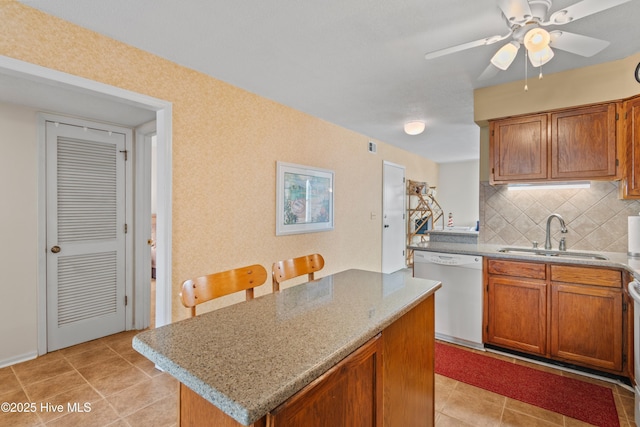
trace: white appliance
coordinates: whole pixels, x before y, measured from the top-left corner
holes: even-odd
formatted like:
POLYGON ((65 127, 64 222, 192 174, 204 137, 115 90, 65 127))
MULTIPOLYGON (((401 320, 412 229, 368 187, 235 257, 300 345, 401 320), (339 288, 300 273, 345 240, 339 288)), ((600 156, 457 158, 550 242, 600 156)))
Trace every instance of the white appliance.
POLYGON ((628 284, 628 290, 634 301, 634 341, 633 345, 634 353, 634 373, 636 382, 635 389, 635 407, 634 411, 635 423, 640 426, 640 387, 638 383, 640 380, 640 284, 637 279, 628 284))
POLYGON ((432 252, 415 250, 413 255, 414 261, 414 277, 442 281, 442 286, 435 294, 435 334, 438 339, 474 348, 484 348, 482 341, 482 313, 483 309, 482 274, 482 256, 432 252))

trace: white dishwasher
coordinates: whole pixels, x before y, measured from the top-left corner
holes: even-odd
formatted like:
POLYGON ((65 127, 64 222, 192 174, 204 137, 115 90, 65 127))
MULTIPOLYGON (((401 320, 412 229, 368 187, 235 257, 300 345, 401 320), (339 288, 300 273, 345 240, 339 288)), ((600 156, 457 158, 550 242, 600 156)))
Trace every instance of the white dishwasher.
POLYGON ((414 277, 442 281, 442 286, 435 294, 435 335, 437 339, 475 348, 484 348, 482 341, 482 321, 483 301, 482 282, 482 256, 432 252, 415 250, 413 255, 414 261, 414 277))

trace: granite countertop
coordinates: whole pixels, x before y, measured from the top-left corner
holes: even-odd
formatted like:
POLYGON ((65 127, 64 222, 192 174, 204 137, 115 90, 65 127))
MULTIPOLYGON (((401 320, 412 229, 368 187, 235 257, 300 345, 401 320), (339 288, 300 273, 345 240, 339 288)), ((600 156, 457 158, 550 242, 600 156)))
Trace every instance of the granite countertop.
MULTIPOLYGON (((548 257, 531 254, 514 252, 508 253, 504 253, 498 252, 499 249, 514 246, 506 245, 463 243, 435 242, 426 242, 424 243, 417 243, 408 247, 409 249, 436 252, 488 256, 495 258, 500 258, 533 261, 539 261, 597 266, 616 268, 623 268, 633 274, 636 278, 640 278, 640 258, 631 257, 624 253, 615 252, 575 251, 576 252, 598 255, 603 255, 609 259, 603 260, 580 257, 558 256, 548 257)), ((573 251, 569 248, 569 252, 573 251)))
POLYGON ((410 268, 391 274, 385 274, 359 270, 349 270, 254 299, 141 333, 134 337, 133 348, 240 423, 246 426, 258 420, 369 340, 441 287, 438 281, 413 278, 410 268))

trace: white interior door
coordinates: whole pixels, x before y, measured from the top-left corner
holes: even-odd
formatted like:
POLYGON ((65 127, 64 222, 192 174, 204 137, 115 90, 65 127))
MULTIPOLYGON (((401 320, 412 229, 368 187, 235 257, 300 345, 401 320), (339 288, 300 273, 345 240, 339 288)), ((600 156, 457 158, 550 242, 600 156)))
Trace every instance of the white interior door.
POLYGON ((405 210, 405 167, 388 162, 384 162, 383 167, 383 215, 382 222, 383 226, 382 235, 382 273, 390 273, 406 267, 405 257, 406 243, 405 210))
POLYGON ((125 226, 126 206, 125 159, 128 142, 122 133, 47 121, 46 126, 47 234, 47 349, 51 351, 125 330, 125 259, 126 251, 125 226))

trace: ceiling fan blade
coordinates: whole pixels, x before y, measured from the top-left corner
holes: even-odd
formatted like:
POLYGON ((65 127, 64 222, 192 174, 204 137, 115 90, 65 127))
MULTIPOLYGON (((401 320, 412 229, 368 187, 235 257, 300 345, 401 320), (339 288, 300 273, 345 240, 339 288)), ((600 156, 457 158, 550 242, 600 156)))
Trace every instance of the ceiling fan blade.
POLYGON ((586 57, 590 57, 598 53, 607 47, 611 43, 607 41, 586 36, 557 30, 549 33, 551 37, 550 45, 551 47, 586 57))
POLYGON ((552 13, 548 20, 540 25, 559 25, 574 21, 593 14, 606 10, 631 1, 632 0, 584 0, 552 13))
POLYGON ((490 63, 488 66, 478 78, 479 82, 481 80, 487 80, 494 77, 495 76, 499 73, 500 69, 490 63))
POLYGON ((511 24, 521 24, 526 22, 532 19, 532 13, 531 9, 527 0, 497 0, 497 5, 502 11, 504 15, 511 24))
POLYGON ((454 53, 476 47, 485 45, 489 45, 505 39, 511 35, 513 31, 509 31, 509 33, 503 36, 501 35, 497 35, 474 41, 465 43, 447 48, 442 49, 430 52, 424 55, 427 60, 454 53))
POLYGON ((446 48, 442 49, 425 54, 425 59, 431 59, 442 56, 468 49, 479 46, 486 45, 487 43, 487 39, 482 39, 446 48))

